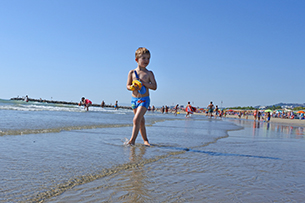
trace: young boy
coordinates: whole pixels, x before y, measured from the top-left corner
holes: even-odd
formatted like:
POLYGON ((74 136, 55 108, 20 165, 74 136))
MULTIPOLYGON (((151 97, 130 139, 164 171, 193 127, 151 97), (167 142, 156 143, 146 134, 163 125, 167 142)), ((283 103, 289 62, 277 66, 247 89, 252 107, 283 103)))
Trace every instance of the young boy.
POLYGON ((127 84, 127 89, 132 91, 132 96, 131 103, 134 114, 133 123, 132 135, 128 143, 134 146, 139 130, 141 134, 145 145, 150 146, 146 133, 145 122, 144 116, 150 104, 149 89, 156 90, 157 86, 153 72, 146 69, 150 61, 150 54, 149 50, 143 47, 141 47, 136 50, 135 55, 135 60, 138 65, 136 69, 129 71, 128 75, 127 84), (134 80, 139 80, 142 84, 142 88, 136 85, 132 85, 134 80))

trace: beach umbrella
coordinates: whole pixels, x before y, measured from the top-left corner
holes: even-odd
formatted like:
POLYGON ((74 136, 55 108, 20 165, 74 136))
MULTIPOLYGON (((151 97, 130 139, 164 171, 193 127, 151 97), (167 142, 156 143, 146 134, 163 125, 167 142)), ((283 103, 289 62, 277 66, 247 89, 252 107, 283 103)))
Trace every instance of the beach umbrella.
POLYGON ((231 109, 230 109, 226 110, 230 112, 235 111, 231 109))
POLYGON ((300 110, 301 111, 297 111, 297 113, 305 113, 304 111, 300 110))
POLYGON ((264 111, 266 112, 272 112, 272 110, 268 109, 266 110, 264 111))

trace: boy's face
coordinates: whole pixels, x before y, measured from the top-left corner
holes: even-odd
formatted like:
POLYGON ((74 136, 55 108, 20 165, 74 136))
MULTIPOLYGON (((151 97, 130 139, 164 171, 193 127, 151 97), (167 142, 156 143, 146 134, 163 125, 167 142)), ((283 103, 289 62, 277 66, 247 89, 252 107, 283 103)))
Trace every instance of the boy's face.
POLYGON ((150 54, 144 54, 142 55, 138 58, 136 60, 139 66, 143 68, 147 68, 145 67, 149 64, 150 58, 150 54))

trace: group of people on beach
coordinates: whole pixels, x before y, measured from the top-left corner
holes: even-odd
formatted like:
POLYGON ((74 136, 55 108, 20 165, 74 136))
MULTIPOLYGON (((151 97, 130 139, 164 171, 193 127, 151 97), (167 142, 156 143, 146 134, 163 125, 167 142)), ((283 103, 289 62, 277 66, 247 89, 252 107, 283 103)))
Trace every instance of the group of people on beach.
POLYGON ((270 111, 266 112, 265 111, 266 115, 263 116, 262 112, 260 111, 257 110, 259 109, 256 109, 253 114, 254 120, 255 121, 257 121, 255 120, 260 121, 262 116, 262 120, 264 120, 268 122, 269 122, 271 118, 271 114, 270 111))
POLYGON ((253 116, 253 120, 256 121, 264 121, 269 122, 273 116, 273 118, 292 119, 305 119, 305 117, 303 111, 299 111, 299 113, 298 115, 293 112, 294 111, 289 111, 285 112, 281 110, 275 110, 273 111, 268 109, 266 110, 260 110, 257 109, 253 110, 236 110, 228 113, 231 115, 238 115, 239 118, 243 117, 243 118, 247 119, 250 117, 248 116, 253 116))
MULTIPOLYGON (((204 109, 203 108, 201 112, 204 113, 204 111, 209 118, 215 117, 214 118, 220 117, 218 118, 220 118, 224 116, 225 114, 224 110, 220 110, 216 104, 215 107, 212 101, 211 101, 209 105, 208 105, 206 110, 204 109)), ((196 108, 192 107, 190 104, 190 102, 188 102, 188 103, 185 110, 186 112, 186 117, 187 117, 194 112, 196 112, 196 108)), ((199 110, 198 112, 200 112, 199 110)))
MULTIPOLYGON (((82 97, 81 100, 78 105, 80 106, 84 106, 84 110, 85 108, 88 112, 89 111, 89 107, 92 105, 92 101, 88 99, 87 99, 84 97, 82 97)), ((114 107, 115 111, 116 110, 119 108, 118 103, 118 101, 116 101, 113 107, 114 107)), ((100 106, 103 108, 105 107, 105 103, 106 102, 102 101, 100 106)))
POLYGON ((166 113, 166 114, 170 112, 174 114, 175 115, 180 114, 180 111, 177 110, 179 110, 183 111, 186 113, 186 117, 189 117, 191 114, 196 113, 202 113, 206 112, 206 115, 210 117, 210 118, 215 117, 215 118, 224 116, 225 114, 224 110, 220 110, 218 107, 218 105, 214 106, 213 102, 209 102, 211 103, 207 106, 207 110, 202 109, 198 110, 198 109, 192 106, 190 102, 189 101, 185 108, 179 106, 179 104, 178 104, 175 106, 170 108, 170 107, 166 105, 161 107, 160 109, 156 109, 158 110, 162 113, 166 113))

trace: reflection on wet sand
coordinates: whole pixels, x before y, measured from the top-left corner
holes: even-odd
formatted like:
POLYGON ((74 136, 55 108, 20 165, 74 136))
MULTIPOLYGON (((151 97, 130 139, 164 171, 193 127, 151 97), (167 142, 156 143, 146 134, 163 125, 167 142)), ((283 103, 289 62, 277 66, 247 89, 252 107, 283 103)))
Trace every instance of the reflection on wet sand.
POLYGON ((146 151, 146 146, 142 146, 138 147, 130 147, 130 155, 129 160, 130 158, 130 163, 134 166, 130 171, 129 175, 128 175, 126 180, 128 187, 125 188, 128 192, 127 194, 132 202, 138 202, 142 197, 146 197, 149 196, 145 187, 144 183, 146 178, 144 168, 143 170, 144 165, 138 165, 137 163, 143 162, 142 161, 146 151))
POLYGON ((253 137, 259 137, 257 136, 264 137, 275 136, 274 133, 269 133, 270 129, 272 131, 278 132, 276 135, 280 137, 281 139, 284 135, 286 138, 290 138, 305 139, 305 131, 304 127, 300 127, 282 124, 280 123, 275 123, 263 122, 240 119, 227 119, 227 121, 233 122, 239 125, 246 126, 252 126, 251 128, 253 129, 252 134, 253 137))

